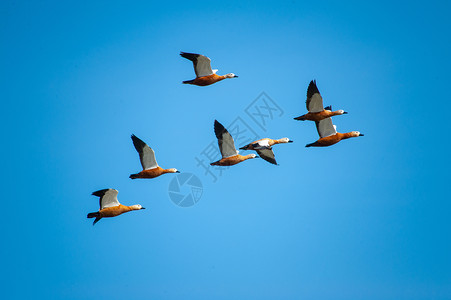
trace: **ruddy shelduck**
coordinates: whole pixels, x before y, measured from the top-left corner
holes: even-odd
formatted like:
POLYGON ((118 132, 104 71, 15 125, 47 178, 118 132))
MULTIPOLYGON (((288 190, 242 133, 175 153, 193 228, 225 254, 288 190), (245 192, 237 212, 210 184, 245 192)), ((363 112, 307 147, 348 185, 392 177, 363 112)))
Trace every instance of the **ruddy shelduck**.
POLYGON ((332 122, 332 118, 327 118, 320 121, 316 121, 316 125, 317 129, 320 139, 313 143, 306 145, 306 147, 321 147, 330 146, 339 142, 339 141, 353 137, 364 136, 363 134, 358 131, 354 131, 346 133, 339 133, 336 131, 336 127, 332 122))
POLYGON ((207 86, 227 78, 237 78, 238 76, 232 73, 224 75, 218 75, 215 73, 219 70, 213 70, 211 67, 211 59, 203 55, 198 54, 181 52, 180 54, 181 56, 190 60, 193 62, 194 68, 196 74, 196 78, 192 80, 183 81, 184 84, 191 84, 201 86, 207 86))
POLYGON ((100 202, 100 210, 97 212, 89 213, 86 218, 95 218, 93 225, 94 225, 103 218, 115 217, 127 212, 135 210, 146 209, 139 204, 127 206, 120 204, 117 198, 118 192, 116 189, 104 189, 92 193, 92 195, 100 197, 99 204, 100 202))
POLYGON ((236 150, 233 138, 232 137, 229 132, 225 129, 223 125, 216 120, 215 120, 214 124, 214 128, 215 134, 218 140, 218 143, 222 158, 219 160, 210 164, 210 165, 229 166, 237 164, 244 161, 248 159, 256 158, 257 156, 255 154, 251 154, 244 156, 240 155, 238 151, 236 150))
POLYGON ((134 135, 131 136, 136 151, 139 153, 140 160, 143 170, 136 174, 131 174, 130 177, 131 179, 142 178, 154 178, 167 173, 180 173, 176 168, 165 169, 161 168, 157 163, 154 150, 145 143, 140 139, 134 135))
POLYGON ((343 110, 332 111, 331 105, 325 108, 323 106, 323 100, 321 95, 316 85, 316 81, 312 80, 309 85, 307 91, 307 96, 306 105, 308 113, 293 119, 303 121, 307 120, 314 121, 320 121, 327 118, 337 115, 348 114, 343 110))
POLYGON ((263 139, 258 140, 240 148, 240 149, 245 150, 254 150, 258 153, 260 157, 269 162, 273 164, 277 164, 274 153, 272 149, 272 146, 277 144, 286 143, 292 143, 293 141, 288 138, 283 138, 274 140, 274 139, 267 138, 263 138, 263 139))

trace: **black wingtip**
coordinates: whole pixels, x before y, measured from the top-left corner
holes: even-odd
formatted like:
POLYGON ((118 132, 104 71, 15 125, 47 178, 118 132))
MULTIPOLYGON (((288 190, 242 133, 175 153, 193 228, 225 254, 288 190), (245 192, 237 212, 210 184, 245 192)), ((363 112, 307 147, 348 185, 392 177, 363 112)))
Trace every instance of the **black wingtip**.
POLYGON ((110 189, 101 189, 103 190, 99 190, 92 193, 92 195, 100 197, 101 197, 110 189))
POLYGON ((309 84, 307 91, 307 97, 308 99, 312 97, 315 93, 319 93, 319 91, 316 85, 316 80, 312 80, 309 84))
POLYGON ((192 61, 196 61, 198 56, 199 56, 199 54, 191 53, 184 52, 180 52, 180 56, 181 56, 192 61))
POLYGON ((226 130, 224 126, 216 120, 214 122, 214 128, 215 134, 218 139, 221 139, 222 137, 222 135, 226 130))
POLYGON ((133 144, 137 152, 141 153, 142 149, 146 146, 146 143, 139 138, 133 134, 132 133, 131 137, 133 144))

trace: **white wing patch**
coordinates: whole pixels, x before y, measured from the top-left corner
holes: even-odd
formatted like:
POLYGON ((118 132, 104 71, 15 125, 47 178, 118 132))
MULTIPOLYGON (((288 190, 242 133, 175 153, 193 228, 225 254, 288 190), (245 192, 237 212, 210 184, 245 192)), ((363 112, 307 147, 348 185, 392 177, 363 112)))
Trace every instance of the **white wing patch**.
POLYGON ((218 139, 218 144, 223 158, 225 158, 237 155, 239 152, 236 150, 233 139, 229 132, 225 131, 224 131, 222 135, 222 139, 218 139))
POLYGON ((324 110, 323 104, 323 100, 320 94, 318 93, 314 93, 311 98, 308 102, 308 111, 313 113, 320 112, 324 110))
POLYGON ((141 164, 142 164, 143 170, 152 169, 158 167, 157 160, 156 162, 155 154, 154 150, 147 145, 145 145, 142 150, 141 164))
POLYGON ((195 72, 197 77, 209 76, 210 75, 214 74, 214 73, 211 67, 211 60, 207 57, 203 55, 199 55, 197 58, 197 61, 195 65, 195 72))
POLYGON ((257 144, 257 146, 254 146, 254 149, 264 149, 270 147, 269 143, 269 139, 263 139, 258 141, 253 145, 257 144))
POLYGON ((118 192, 117 190, 113 189, 109 189, 109 190, 105 192, 105 194, 101 197, 100 202, 100 209, 109 208, 107 207, 112 207, 120 205, 120 204, 117 198, 118 192))
POLYGON ((317 129, 320 137, 322 138, 333 135, 337 133, 336 129, 337 128, 333 125, 332 120, 330 117, 317 122, 316 123, 317 129))

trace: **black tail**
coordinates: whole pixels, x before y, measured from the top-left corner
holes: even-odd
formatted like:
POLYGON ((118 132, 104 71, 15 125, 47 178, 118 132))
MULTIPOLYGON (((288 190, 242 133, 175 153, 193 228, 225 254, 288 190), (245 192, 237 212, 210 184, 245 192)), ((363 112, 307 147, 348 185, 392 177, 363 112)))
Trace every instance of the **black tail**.
POLYGON ((184 81, 181 83, 186 84, 190 84, 194 82, 194 80, 186 80, 188 81, 184 81))
POLYGON ((101 217, 99 212, 92 212, 94 213, 89 213, 87 216, 87 218, 96 218, 93 223, 94 226, 102 217, 101 217))
POLYGON ((247 150, 249 147, 249 145, 245 145, 247 146, 244 146, 238 149, 243 150, 247 150))
POLYGON ((134 179, 139 178, 138 175, 139 174, 131 174, 129 177, 129 178, 134 179))
POLYGON ((298 120, 305 121, 305 115, 300 116, 293 119, 295 120, 298 120))
POLYGON ((100 213, 98 212, 94 212, 92 213, 88 213, 87 218, 96 218, 100 216, 100 213))
POLYGON ((316 146, 316 142, 308 144, 304 147, 309 147, 316 146))

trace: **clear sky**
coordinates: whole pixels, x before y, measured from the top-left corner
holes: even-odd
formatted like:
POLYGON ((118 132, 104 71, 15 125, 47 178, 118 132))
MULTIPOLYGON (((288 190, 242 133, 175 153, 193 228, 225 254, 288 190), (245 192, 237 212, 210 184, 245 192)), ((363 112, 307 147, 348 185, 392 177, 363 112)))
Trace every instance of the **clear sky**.
POLYGON ((0 5, 0 85, 2 136, 2 229, 0 299, 400 299, 451 299, 451 227, 450 223, 448 109, 450 100, 451 6, 450 1, 255 1, 159 2, 101 1, 2 1, 0 5), (213 127, 215 118, 225 126, 240 124, 260 137, 288 137, 295 142, 274 147, 279 167, 257 158, 229 168, 215 178, 197 163, 210 144, 216 143, 213 127), (167 189, 176 175, 168 174, 152 180, 129 180, 128 175, 142 170, 130 137, 133 132, 155 150, 160 166, 194 174, 202 183, 202 198, 192 207, 179 207, 172 202, 167 189), (347 140, 328 148, 304 148, 318 138, 314 123, 292 120, 306 111, 304 103, 308 82, 315 79, 326 104, 350 113, 333 119, 339 132, 360 131, 366 136, 347 140), (101 221, 93 227, 85 214, 98 210, 98 199, 89 194, 103 188, 119 189, 119 199, 124 205, 141 204, 148 209, 101 221), (181 81, 195 78, 191 62, 179 56, 180 51, 201 53, 210 57, 219 74, 232 72, 240 76, 206 87, 182 85, 181 81), (252 120, 252 110, 261 106, 263 98, 279 108, 268 118, 252 120))

